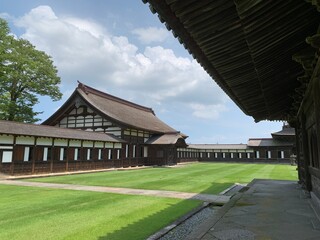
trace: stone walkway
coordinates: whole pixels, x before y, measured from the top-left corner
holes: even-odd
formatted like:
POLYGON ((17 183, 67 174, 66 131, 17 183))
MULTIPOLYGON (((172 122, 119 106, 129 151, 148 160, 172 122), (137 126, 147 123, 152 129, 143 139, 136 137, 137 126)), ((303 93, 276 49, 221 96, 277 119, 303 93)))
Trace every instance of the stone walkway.
POLYGON ((34 182, 30 182, 14 180, 0 180, 0 184, 21 186, 40 187, 46 188, 61 189, 75 190, 88 191, 101 192, 122 194, 137 195, 141 195, 152 196, 173 198, 184 199, 195 199, 200 200, 206 202, 222 205, 228 202, 230 198, 229 196, 220 195, 204 194, 191 193, 171 191, 155 190, 134 189, 126 188, 107 187, 97 186, 90 186, 80 185, 66 184, 48 183, 34 182))
POLYGON ((320 222, 310 203, 310 199, 296 182, 292 181, 260 180, 255 180, 247 186, 250 189, 245 192, 236 194, 230 201, 217 211, 204 222, 194 227, 194 231, 185 239, 194 240, 198 239, 205 240, 252 240, 256 239, 273 240, 320 240, 320 222))

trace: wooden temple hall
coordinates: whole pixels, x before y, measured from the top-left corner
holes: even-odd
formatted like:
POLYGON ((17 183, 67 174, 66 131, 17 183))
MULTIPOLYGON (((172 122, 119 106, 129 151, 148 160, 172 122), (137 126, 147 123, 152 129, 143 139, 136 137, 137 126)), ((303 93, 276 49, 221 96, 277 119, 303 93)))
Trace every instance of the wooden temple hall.
POLYGON ((295 139, 294 129, 284 125, 281 131, 272 134, 272 138, 264 139, 249 139, 247 144, 186 144, 185 140, 187 136, 170 127, 155 116, 153 110, 116 97, 80 83, 68 100, 50 117, 40 125, 20 123, 7 121, 0 121, 0 172, 13 175, 26 174, 33 174, 89 170, 98 169, 175 164, 183 162, 200 161, 209 161, 276 162, 289 163, 295 139))
POLYGON ((53 172, 75 171, 110 168, 115 168, 148 165, 156 165, 175 164, 177 160, 177 148, 187 147, 185 140, 187 136, 170 127, 155 116, 153 110, 110 95, 80 83, 72 95, 55 113, 40 125, 28 124, 6 121, 0 121, 0 172, 7 174, 35 174, 53 172))
POLYGON ((187 1, 179 0, 143 0, 173 34, 177 39, 239 107, 246 114, 253 117, 257 122, 262 120, 279 121, 286 121, 296 130, 296 153, 297 157, 299 181, 304 188, 310 192, 313 203, 320 208, 320 60, 319 56, 320 38, 320 5, 319 1, 303 0, 269 1, 231 0, 204 1, 192 0, 187 1))

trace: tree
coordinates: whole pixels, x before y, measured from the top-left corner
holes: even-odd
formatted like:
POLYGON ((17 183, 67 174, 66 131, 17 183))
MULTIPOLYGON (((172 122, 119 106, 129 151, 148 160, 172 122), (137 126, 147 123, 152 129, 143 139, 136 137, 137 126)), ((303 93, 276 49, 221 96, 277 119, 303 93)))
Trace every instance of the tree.
POLYGON ((57 75, 57 70, 50 57, 45 52, 37 50, 28 40, 17 38, 10 34, 10 30, 6 21, 0 18, 0 119, 5 120, 33 123, 40 120, 36 116, 41 113, 33 110, 34 105, 39 102, 38 97, 41 96, 48 96, 55 101, 60 100, 62 95, 59 89, 60 79, 57 75))

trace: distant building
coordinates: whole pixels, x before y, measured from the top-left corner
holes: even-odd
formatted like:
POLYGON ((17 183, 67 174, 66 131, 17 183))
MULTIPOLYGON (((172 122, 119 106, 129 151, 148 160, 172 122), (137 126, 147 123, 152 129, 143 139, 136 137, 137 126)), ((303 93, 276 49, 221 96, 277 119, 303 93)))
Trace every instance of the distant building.
POLYGON ((247 144, 191 144, 186 148, 178 148, 178 158, 179 162, 183 162, 192 161, 196 159, 200 161, 228 161, 251 162, 271 162, 290 163, 290 156, 294 153, 295 135, 295 130, 287 125, 284 125, 281 131, 271 134, 273 138, 250 138, 247 144))
POLYGON ((271 139, 249 139, 248 144, 193 144, 187 145, 185 141, 187 136, 169 126, 156 117, 152 109, 124 100, 80 83, 70 97, 56 112, 40 125, 4 121, 0 121, 0 172, 8 174, 36 174, 43 173, 129 167, 133 166, 168 165, 188 161, 232 161, 253 162, 257 161, 278 162, 289 162, 294 142, 294 130, 284 125, 282 131, 273 134, 271 139))

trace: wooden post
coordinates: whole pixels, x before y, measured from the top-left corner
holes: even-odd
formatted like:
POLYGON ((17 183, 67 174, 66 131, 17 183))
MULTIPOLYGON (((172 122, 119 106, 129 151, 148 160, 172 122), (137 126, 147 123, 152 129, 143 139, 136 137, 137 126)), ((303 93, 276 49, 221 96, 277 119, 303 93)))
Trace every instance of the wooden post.
POLYGON ((50 168, 50 172, 53 172, 53 166, 54 156, 55 158, 54 153, 54 140, 56 139, 52 138, 51 153, 51 157, 50 168))
POLYGON ((306 190, 310 191, 312 190, 311 177, 309 169, 310 161, 309 151, 308 140, 308 136, 306 130, 306 126, 304 113, 302 113, 302 130, 301 128, 302 133, 303 151, 304 167, 305 171, 304 175, 305 179, 305 184, 306 190))
POLYGON ((16 135, 14 135, 13 138, 13 143, 12 154, 12 158, 11 171, 11 175, 14 175, 15 156, 16 141, 16 135))
POLYGON ((32 154, 32 174, 34 174, 35 170, 35 165, 36 151, 36 147, 37 143, 36 145, 37 139, 37 137, 34 137, 34 144, 32 154))
POLYGON ((68 139, 67 142, 66 157, 66 169, 64 170, 68 171, 68 166, 69 152, 70 143, 70 139, 68 139))

